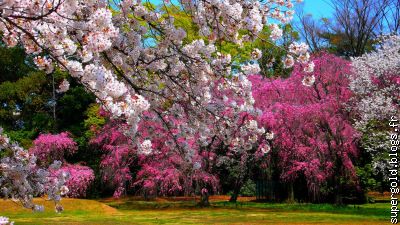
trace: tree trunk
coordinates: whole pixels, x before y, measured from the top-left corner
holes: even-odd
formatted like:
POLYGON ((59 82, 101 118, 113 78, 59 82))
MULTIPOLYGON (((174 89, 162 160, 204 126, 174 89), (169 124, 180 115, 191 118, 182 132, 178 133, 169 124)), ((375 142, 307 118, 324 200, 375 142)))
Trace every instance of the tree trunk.
POLYGON ((237 201, 238 196, 241 188, 241 184, 237 183, 236 184, 234 188, 233 192, 229 201, 230 202, 232 202, 236 203, 237 201))
POLYGON ((341 193, 341 188, 340 184, 338 185, 336 185, 336 187, 335 200, 334 200, 336 205, 342 205, 343 203, 343 199, 341 193))
POLYGON ((208 207, 210 205, 209 200, 209 194, 207 189, 203 188, 201 191, 201 196, 199 204, 199 206, 206 207, 208 207))
POLYGON ((293 182, 290 182, 288 186, 288 197, 287 201, 290 203, 294 203, 295 202, 294 193, 294 189, 293 182))

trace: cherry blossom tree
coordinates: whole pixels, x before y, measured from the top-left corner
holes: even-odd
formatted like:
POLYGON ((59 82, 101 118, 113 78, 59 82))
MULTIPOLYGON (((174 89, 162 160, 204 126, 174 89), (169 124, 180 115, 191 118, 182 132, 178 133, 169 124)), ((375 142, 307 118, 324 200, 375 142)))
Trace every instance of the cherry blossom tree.
MULTIPOLYGON (((161 125, 173 144, 166 148, 172 151, 170 161, 177 155, 183 160, 181 169, 185 168, 190 169, 193 176, 198 172, 193 171, 200 163, 205 172, 208 167, 197 161, 202 157, 215 160, 208 152, 215 150, 218 144, 228 146, 230 151, 242 151, 252 148, 261 133, 256 122, 252 117, 256 111, 252 105, 254 101, 251 90, 251 84, 245 75, 258 73, 260 69, 258 64, 243 64, 238 71, 232 71, 232 62, 231 55, 220 51, 222 41, 231 43, 239 48, 245 43, 255 40, 260 32, 265 26, 269 26, 272 34, 264 41, 271 42, 278 41, 283 32, 278 24, 288 23, 292 19, 294 3, 290 0, 252 1, 180 1, 178 5, 197 28, 198 39, 189 40, 185 29, 179 26, 175 18, 165 6, 175 6, 172 1, 163 1, 160 7, 138 1, 124 0, 114 4, 103 0, 58 0, 12 1, 8 0, 0 2, 0 28, 5 43, 9 46, 14 46, 20 43, 28 53, 34 55, 34 61, 37 67, 51 74, 55 69, 67 70, 71 76, 83 84, 87 89, 95 94, 99 103, 108 111, 113 119, 122 120, 125 125, 120 126, 123 133, 131 138, 132 148, 145 155, 156 154, 158 145, 153 142, 157 135, 140 132, 140 121, 145 118, 144 113, 150 115, 150 119, 161 125), (202 153, 206 147, 211 149, 202 153), (251 138, 251 144, 246 143, 251 138)), ((284 61, 285 67, 291 67, 296 60, 304 65, 306 72, 312 72, 314 64, 309 62, 308 47, 300 43, 293 43, 288 50, 288 54, 284 61)), ((130 148, 109 149, 112 157, 123 156, 129 159, 130 148)), ((121 177, 118 185, 131 178, 127 175, 121 177)), ((253 59, 260 58, 259 51, 254 50, 253 59)), ((62 84, 60 91, 66 90, 68 84, 62 84)), ((202 180, 209 180, 208 175, 202 175, 202 180)))
POLYGON ((251 78, 254 90, 255 106, 261 109, 263 113, 259 120, 261 125, 272 131, 274 135, 272 151, 277 151, 278 159, 277 163, 281 178, 289 184, 289 199, 293 199, 293 183, 301 176, 305 177, 312 201, 317 201, 321 192, 320 188, 325 185, 333 186, 337 195, 335 201, 340 203, 344 185, 343 180, 356 182, 354 160, 358 153, 356 142, 359 136, 352 126, 349 112, 346 108, 346 104, 350 101, 352 94, 348 87, 350 81, 347 76, 350 72, 350 62, 328 54, 323 54, 313 57, 315 68, 313 75, 304 77, 304 72, 307 68, 296 64, 291 78, 270 80, 255 76, 251 78), (305 85, 299 85, 302 81, 305 85))
POLYGON ((400 109, 400 105, 399 101, 400 97, 400 80, 399 71, 400 67, 399 63, 400 59, 400 36, 387 36, 381 38, 380 47, 378 50, 353 59, 352 62, 353 70, 351 74, 350 88, 354 93, 353 103, 356 114, 355 126, 363 135, 361 146, 364 150, 371 158, 371 165, 376 178, 382 182, 388 179, 390 166, 389 161, 388 149, 390 149, 390 132, 392 129, 387 122, 392 116, 399 115, 400 109))
MULTIPOLYGON (((172 101, 177 102, 192 102, 192 107, 185 109, 197 112, 211 113, 208 106, 212 97, 207 87, 214 80, 230 76, 230 56, 219 53, 215 44, 224 39, 239 45, 243 42, 254 40, 265 24, 272 28, 271 40, 277 40, 282 33, 278 25, 270 22, 267 17, 286 23, 291 19, 293 13, 288 13, 293 6, 292 1, 270 1, 265 4, 255 1, 242 1, 231 3, 227 1, 219 2, 198 1, 194 2, 181 2, 181 6, 191 17, 193 22, 199 27, 198 32, 209 41, 201 39, 186 43, 186 31, 175 25, 173 17, 156 7, 142 5, 140 1, 122 1, 117 5, 108 6, 107 1, 41 0, 39 1, 6 1, 2 3, 1 25, 4 41, 11 47, 21 42, 28 53, 36 55, 35 62, 38 67, 50 73, 56 67, 66 70, 74 77, 81 81, 87 88, 95 93, 99 101, 116 117, 124 117, 132 127, 132 133, 136 131, 141 112, 148 110, 151 104, 157 107, 172 101), (248 31, 246 35, 239 35, 239 31, 248 31), (113 16, 110 7, 115 11, 113 16)), ((253 68, 243 67, 245 71, 253 68)), ((162 4, 174 4, 167 1, 162 4)))
POLYGON ((357 127, 361 127, 371 120, 384 120, 397 113, 399 109, 399 92, 400 86, 399 69, 400 53, 399 55, 400 45, 400 36, 389 36, 387 37, 383 37, 381 48, 374 52, 366 54, 360 57, 354 58, 352 62, 353 70, 353 74, 351 77, 350 89, 355 93, 356 103, 355 107, 358 112, 359 117, 357 127))

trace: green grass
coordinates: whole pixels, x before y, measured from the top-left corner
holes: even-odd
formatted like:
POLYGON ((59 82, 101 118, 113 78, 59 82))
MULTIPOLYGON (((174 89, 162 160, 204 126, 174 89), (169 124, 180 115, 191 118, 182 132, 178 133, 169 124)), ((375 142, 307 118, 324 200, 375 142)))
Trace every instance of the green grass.
POLYGON ((245 202, 238 204, 234 204, 223 201, 218 201, 212 202, 212 206, 208 208, 197 208, 194 201, 166 201, 160 202, 148 201, 139 201, 131 199, 115 200, 103 200, 99 201, 75 199, 63 199, 63 204, 66 210, 61 214, 56 214, 53 210, 51 202, 45 202, 46 211, 42 213, 33 213, 30 211, 22 208, 9 201, 0 201, 0 215, 8 217, 17 224, 114 224, 235 224, 355 224, 371 224, 375 225, 388 223, 390 217, 388 203, 383 203, 369 204, 354 206, 353 205, 340 207, 327 204, 283 204, 263 203, 245 202))

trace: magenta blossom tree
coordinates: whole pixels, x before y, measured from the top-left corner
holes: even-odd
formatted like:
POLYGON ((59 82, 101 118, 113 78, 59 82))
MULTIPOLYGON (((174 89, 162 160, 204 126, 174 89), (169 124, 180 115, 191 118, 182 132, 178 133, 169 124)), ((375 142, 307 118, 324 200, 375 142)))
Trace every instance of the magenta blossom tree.
POLYGON ((32 153, 36 155, 41 164, 47 165, 52 161, 56 160, 61 161, 65 161, 64 159, 66 155, 71 155, 75 153, 78 149, 77 145, 72 138, 69 137, 69 133, 64 132, 55 135, 51 134, 42 134, 37 137, 33 142, 33 146, 28 150, 32 153))
POLYGON ((93 170, 89 167, 76 164, 69 164, 65 163, 56 173, 65 173, 69 174, 69 178, 66 182, 65 184, 70 192, 67 193, 67 197, 78 198, 86 197, 86 193, 88 188, 92 183, 94 181, 95 177, 93 170))
POLYGON ((146 146, 146 140, 144 140, 142 145, 138 148, 139 163, 142 168, 138 173, 135 184, 140 186, 151 195, 156 191, 163 195, 179 194, 190 195, 198 193, 200 188, 207 188, 215 192, 218 187, 218 179, 215 175, 210 173, 210 168, 207 164, 208 159, 213 157, 213 154, 209 152, 202 152, 198 141, 198 135, 184 128, 186 122, 185 118, 177 115, 165 115, 161 117, 158 115, 150 113, 145 113, 146 118, 140 124, 138 132, 144 137, 153 140, 151 145, 146 146))
POLYGON ((111 120, 100 130, 99 130, 94 138, 90 141, 92 146, 99 149, 103 152, 100 164, 102 179, 112 185, 114 189, 114 197, 119 197, 126 193, 126 188, 132 186, 133 178, 130 168, 135 163, 136 151, 131 139, 124 134, 126 124, 118 120, 111 120))
POLYGON ((76 142, 71 138, 67 132, 63 132, 59 134, 41 134, 38 138, 34 140, 33 145, 29 150, 30 153, 37 155, 38 160, 38 164, 44 166, 48 166, 50 162, 56 161, 63 165, 56 170, 52 171, 55 174, 68 174, 69 178, 66 182, 66 186, 69 190, 66 196, 73 197, 85 197, 87 189, 94 180, 94 173, 92 169, 86 166, 68 164, 66 160, 65 161, 65 156, 74 154, 78 149, 76 142))
POLYGON ((328 184, 335 189, 336 197, 336 202, 340 202, 344 182, 356 181, 356 176, 353 162, 358 153, 356 142, 359 135, 352 126, 349 113, 346 106, 352 96, 352 92, 348 88, 349 84, 350 62, 328 54, 323 53, 314 57, 315 69, 313 75, 304 78, 303 70, 301 65, 296 65, 291 77, 287 79, 264 79, 259 76, 253 76, 251 79, 253 83, 253 94, 256 101, 255 106, 261 109, 263 113, 259 120, 262 125, 274 133, 273 145, 279 159, 277 164, 280 171, 280 177, 290 185, 289 198, 293 199, 293 184, 300 176, 305 177, 312 200, 316 201, 320 195, 322 186, 328 184), (305 85, 299 85, 302 81, 305 85))

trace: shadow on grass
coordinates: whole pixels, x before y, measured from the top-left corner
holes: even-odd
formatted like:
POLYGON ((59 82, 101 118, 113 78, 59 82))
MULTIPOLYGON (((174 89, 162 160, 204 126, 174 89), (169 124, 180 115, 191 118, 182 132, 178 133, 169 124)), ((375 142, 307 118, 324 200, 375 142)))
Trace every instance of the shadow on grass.
MULTIPOLYGON (((340 206, 329 204, 292 203, 294 204, 283 203, 253 202, 241 202, 233 203, 226 201, 212 201, 211 204, 210 209, 239 209, 242 211, 248 211, 261 210, 279 212, 287 211, 298 212, 319 212, 336 214, 359 215, 363 215, 380 219, 387 218, 388 214, 388 205, 384 203, 380 203, 359 205, 346 205, 340 206)), ((126 200, 122 201, 108 201, 104 203, 119 210, 172 210, 193 209, 191 210, 202 208, 198 206, 196 200, 182 201, 154 201, 126 200)))

